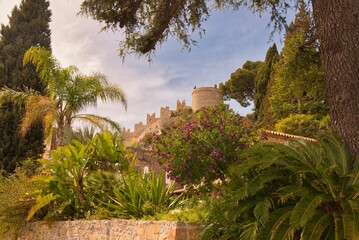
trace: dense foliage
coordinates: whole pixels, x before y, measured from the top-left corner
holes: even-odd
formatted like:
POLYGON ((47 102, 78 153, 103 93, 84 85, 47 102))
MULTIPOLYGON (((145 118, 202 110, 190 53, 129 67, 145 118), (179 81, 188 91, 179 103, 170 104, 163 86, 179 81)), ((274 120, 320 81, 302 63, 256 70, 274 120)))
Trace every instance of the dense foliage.
MULTIPOLYGON (((0 88, 7 86, 20 91, 26 88, 31 88, 42 93, 43 86, 32 66, 22 66, 23 57, 27 49, 35 45, 43 46, 47 49, 51 49, 51 33, 49 25, 51 18, 51 13, 48 0, 26 0, 21 2, 19 6, 14 7, 9 17, 9 25, 1 25, 0 34, 0 88)), ((41 125, 37 125, 23 137, 19 134, 19 125, 25 112, 23 108, 11 104, 7 104, 0 107, 0 168, 10 172, 14 171, 15 167, 25 159, 39 157, 43 151, 43 134, 41 125)))
POLYGON ((224 188, 224 198, 212 205, 203 239, 300 239, 304 240, 311 239, 356 239, 359 234, 359 161, 355 162, 348 149, 340 140, 332 136, 326 135, 319 139, 318 143, 299 141, 292 142, 287 145, 270 143, 258 145, 243 155, 246 161, 232 168, 228 177, 230 182, 224 188))
POLYGON ((36 199, 36 203, 31 209, 27 218, 30 219, 42 208, 47 207, 46 218, 64 219, 83 218, 89 215, 103 202, 107 202, 112 193, 112 188, 120 184, 120 178, 119 174, 128 170, 131 162, 135 162, 134 156, 122 145, 117 135, 106 131, 101 134, 96 134, 94 138, 90 141, 85 143, 81 143, 75 140, 70 144, 56 149, 51 152, 51 159, 42 159, 43 171, 41 175, 35 175, 31 181, 43 183, 43 185, 36 199))
POLYGON ((253 61, 247 61, 242 67, 237 69, 236 71, 231 74, 230 79, 223 84, 222 82, 219 86, 222 91, 224 95, 225 100, 234 99, 242 106, 245 107, 249 106, 254 99, 257 91, 256 84, 256 80, 258 70, 262 65, 262 61, 251 62, 253 61))
POLYGON ((294 115, 290 115, 289 117, 279 120, 275 125, 275 130, 281 132, 309 137, 315 137, 322 132, 322 131, 327 130, 329 122, 329 117, 323 117, 320 121, 316 119, 314 115, 304 114, 296 114, 294 115))
POLYGON ((288 28, 286 32, 284 43, 279 62, 275 65, 274 69, 275 73, 273 86, 271 88, 271 92, 269 110, 273 122, 276 122, 287 117, 291 114, 307 114, 315 116, 315 120, 319 120, 328 114, 328 107, 325 99, 325 87, 323 74, 318 47, 318 43, 315 41, 309 43, 315 33, 312 19, 310 14, 306 8, 302 5, 298 12, 294 21, 288 28))
POLYGON ((269 97, 271 93, 271 88, 273 84, 274 79, 274 67, 277 62, 279 58, 279 54, 277 48, 274 43, 268 50, 264 62, 258 70, 255 80, 255 94, 254 98, 255 114, 256 119, 260 121, 264 127, 268 126, 270 121, 271 121, 271 117, 268 111, 269 105, 269 97))
POLYGON ((238 161, 238 153, 250 146, 257 141, 256 134, 251 123, 247 119, 240 116, 232 110, 226 105, 222 104, 214 107, 203 108, 186 119, 179 118, 161 131, 161 134, 154 136, 153 145, 153 153, 155 158, 162 163, 170 178, 181 184, 203 184, 210 188, 214 180, 219 179, 224 180, 227 168, 231 164, 238 161))
POLYGON ((133 168, 137 158, 123 146, 118 135, 107 131, 96 134, 94 138, 84 143, 80 143, 76 140, 51 152, 51 159, 42 159, 42 173, 32 177, 31 182, 40 183, 37 191, 36 202, 30 209, 27 220, 31 219, 41 213, 43 218, 53 220, 91 218, 91 219, 119 217, 124 218, 140 218, 168 212, 169 210, 176 209, 183 204, 183 197, 173 195, 173 185, 165 185, 165 173, 158 177, 153 173, 144 175, 133 168))
POLYGON ((268 49, 264 63, 247 61, 243 66, 231 74, 231 79, 220 85, 226 97, 235 99, 244 107, 249 106, 250 102, 254 101, 254 115, 262 127, 269 129, 275 129, 286 133, 309 136, 315 136, 322 127, 320 123, 324 123, 328 113, 328 107, 325 99, 325 89, 323 71, 321 66, 320 55, 318 48, 318 43, 315 39, 315 32, 312 17, 303 3, 300 7, 295 19, 286 30, 284 46, 279 56, 276 45, 274 45, 268 49))

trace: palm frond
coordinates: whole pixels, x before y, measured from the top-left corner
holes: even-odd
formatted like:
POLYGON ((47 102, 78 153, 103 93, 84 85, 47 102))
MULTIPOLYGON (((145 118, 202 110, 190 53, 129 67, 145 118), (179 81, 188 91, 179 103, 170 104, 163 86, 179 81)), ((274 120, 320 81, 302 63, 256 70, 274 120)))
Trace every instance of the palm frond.
POLYGON ((308 191, 308 189, 307 188, 294 185, 289 185, 279 188, 275 194, 278 195, 279 201, 280 204, 284 204, 291 200, 294 200, 299 197, 307 195, 308 191))
POLYGON ((343 207, 344 211, 343 218, 343 225, 345 229, 344 234, 345 232, 345 237, 348 239, 354 239, 359 236, 359 202, 354 200, 349 200, 345 199, 340 203, 343 207))
POLYGON ((303 141, 293 140, 287 145, 276 145, 276 148, 282 156, 283 161, 280 163, 292 170, 296 169, 297 173, 304 172, 310 172, 317 176, 316 162, 320 160, 319 159, 313 148, 314 143, 303 141))
POLYGON ((75 119, 83 120, 84 121, 92 124, 98 127, 102 130, 106 130, 106 129, 108 126, 117 131, 121 131, 121 129, 120 125, 116 122, 108 118, 99 116, 92 114, 79 114, 72 117, 75 119))
POLYGON ((126 96, 124 92, 119 86, 115 85, 109 85, 108 87, 104 88, 103 89, 103 90, 98 92, 98 94, 101 100, 105 102, 113 102, 118 101, 122 103, 126 110, 127 110, 127 103, 126 96))
POLYGON ((328 228, 324 230, 323 234, 322 235, 321 240, 335 240, 335 225, 333 221, 332 220, 328 228))
POLYGON ((339 171, 338 174, 342 176, 344 176, 351 172, 353 161, 349 150, 343 142, 333 135, 324 135, 323 137, 319 139, 321 145, 325 151, 326 155, 331 163, 333 165, 337 166, 339 171))
POLYGON ((253 239, 253 240, 257 238, 259 229, 259 223, 257 222, 253 222, 248 224, 243 227, 244 228, 242 233, 240 235, 240 239, 243 240, 253 239))
POLYGON ((123 90, 117 85, 108 83, 105 76, 97 73, 90 75, 86 75, 78 74, 74 76, 71 76, 71 84, 66 87, 66 94, 63 98, 66 102, 69 109, 71 109, 76 112, 83 110, 86 106, 96 106, 98 100, 105 102, 113 102, 120 101, 124 106, 127 110, 127 102, 123 90))
POLYGON ((246 197, 247 196, 252 196, 256 194, 260 191, 272 184, 273 182, 277 180, 281 180, 285 181, 286 179, 286 174, 288 174, 288 172, 282 169, 278 168, 270 168, 259 174, 250 181, 249 180, 245 186, 246 191, 245 192, 246 197))
POLYGON ((327 228, 329 228, 332 222, 332 217, 329 213, 321 212, 317 212, 306 224, 303 230, 301 235, 302 239, 313 240, 321 239, 323 232, 325 232, 327 228))
POLYGON ((286 207, 280 208, 272 212, 268 221, 265 226, 261 231, 259 235, 259 239, 264 240, 278 240, 277 236, 282 235, 283 235, 283 232, 290 234, 291 231, 287 232, 290 228, 289 221, 293 208, 292 206, 288 206, 290 207, 286 207))
POLYGON ((38 72, 40 79, 46 83, 49 83, 49 80, 53 80, 54 71, 56 71, 60 69, 60 65, 58 61, 52 56, 52 53, 45 48, 40 46, 34 46, 27 50, 24 55, 23 61, 23 65, 25 65, 29 63, 31 63, 35 66, 36 72, 38 72))
POLYGON ((313 192, 308 192, 308 194, 300 199, 300 201, 296 204, 294 208, 290 219, 290 223, 294 225, 298 225, 303 227, 310 218, 314 215, 315 215, 317 209, 321 204, 325 202, 329 202, 332 198, 326 194, 324 194, 320 192, 316 192, 312 191, 313 192))
POLYGON ((27 103, 30 97, 39 95, 39 93, 37 91, 27 88, 26 87, 24 91, 18 91, 11 89, 7 87, 3 87, 0 91, 0 106, 8 102, 10 102, 18 106, 25 106, 27 103))
MULTIPOLYGON (((26 111, 21 123, 21 129, 20 131, 22 135, 26 134, 32 125, 37 122, 43 122, 44 124, 44 120, 51 121, 51 126, 56 116, 56 111, 57 109, 55 104, 50 98, 42 96, 33 96, 31 97, 30 97, 27 104, 26 111), (48 117, 51 116, 51 120, 46 118, 50 118, 48 117)), ((47 128, 47 125, 43 127, 47 128)))
POLYGON ((262 225, 263 225, 268 221, 270 214, 270 212, 269 212, 272 207, 272 204, 270 200, 266 199, 263 200, 256 203, 254 210, 254 215, 257 220, 259 220, 262 225))

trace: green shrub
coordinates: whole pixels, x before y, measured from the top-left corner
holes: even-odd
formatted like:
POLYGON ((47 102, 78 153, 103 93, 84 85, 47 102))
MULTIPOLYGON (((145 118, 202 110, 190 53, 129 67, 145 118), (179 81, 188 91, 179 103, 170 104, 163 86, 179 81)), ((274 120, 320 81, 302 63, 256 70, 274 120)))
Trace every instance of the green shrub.
POLYGON ((309 137, 316 137, 320 131, 326 128, 328 123, 328 121, 323 119, 321 121, 316 119, 314 115, 302 114, 296 114, 292 115, 292 113, 289 117, 279 120, 275 125, 275 130, 281 132, 291 134, 304 136, 309 137))
POLYGON ((154 136, 153 143, 153 153, 155 158, 162 163, 170 178, 183 185, 196 185, 201 184, 210 189, 213 187, 212 182, 219 178, 224 181, 227 167, 238 160, 238 153, 250 146, 257 141, 257 136, 250 122, 237 114, 226 105, 223 104, 213 107, 204 108, 187 118, 180 118, 161 131, 161 134, 154 136))
POLYGON ((165 175, 163 174, 158 177, 153 173, 143 175, 140 173, 133 173, 133 174, 122 175, 122 187, 114 189, 114 194, 113 203, 104 204, 108 210, 109 216, 124 218, 131 218, 140 219, 146 216, 153 216, 156 214, 168 212, 170 210, 176 209, 183 204, 182 196, 175 196, 173 193, 173 185, 165 185, 165 175))
POLYGON ((130 166, 130 162, 135 160, 133 155, 127 151, 120 141, 116 134, 106 131, 100 134, 96 134, 92 140, 85 143, 81 143, 75 140, 70 144, 59 148, 51 152, 51 160, 45 159, 40 160, 43 166, 43 174, 32 177, 32 181, 42 183, 42 188, 36 199, 36 203, 30 210, 27 219, 29 220, 42 208, 49 206, 46 218, 59 219, 87 218, 98 207, 101 202, 109 202, 108 198, 111 196, 113 186, 118 186, 120 179, 120 173, 126 171, 130 166))
POLYGON ((224 188, 224 198, 212 204, 206 223, 203 239, 209 240, 214 239, 299 239, 303 240, 318 239, 357 239, 359 232, 359 159, 352 157, 347 147, 337 137, 326 135, 320 138, 318 143, 299 141, 291 141, 288 145, 271 143, 256 146, 244 155, 246 161, 232 168, 229 175, 229 182, 224 188))

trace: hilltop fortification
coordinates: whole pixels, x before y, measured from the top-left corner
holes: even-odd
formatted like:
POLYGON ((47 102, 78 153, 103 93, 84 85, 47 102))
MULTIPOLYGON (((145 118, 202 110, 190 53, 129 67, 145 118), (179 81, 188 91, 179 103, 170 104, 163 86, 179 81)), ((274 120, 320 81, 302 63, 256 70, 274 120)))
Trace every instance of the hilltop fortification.
POLYGON ((123 128, 122 132, 125 140, 125 145, 129 146, 135 141, 143 139, 146 134, 159 131, 162 127, 169 123, 177 114, 175 114, 185 109, 190 109, 194 112, 204 107, 213 106, 217 105, 223 101, 223 94, 219 88, 218 89, 216 84, 214 87, 195 87, 192 92, 192 106, 186 106, 185 99, 181 102, 177 99, 176 110, 171 110, 168 106, 160 108, 160 116, 157 118, 155 113, 147 114, 146 124, 143 124, 143 122, 136 123, 134 126, 134 131, 132 132, 128 129, 123 128))
POLYGON ((213 87, 202 87, 193 89, 192 94, 192 107, 191 107, 194 112, 204 107, 213 106, 214 106, 223 101, 223 94, 221 90, 216 85, 213 87))

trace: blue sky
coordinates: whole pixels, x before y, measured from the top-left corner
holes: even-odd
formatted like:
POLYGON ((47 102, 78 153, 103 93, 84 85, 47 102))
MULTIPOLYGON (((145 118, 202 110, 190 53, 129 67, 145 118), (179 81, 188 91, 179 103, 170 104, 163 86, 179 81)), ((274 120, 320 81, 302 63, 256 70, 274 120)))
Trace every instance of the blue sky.
MULTIPOLYGON (((270 39, 271 29, 266 29, 270 18, 264 14, 261 18, 244 9, 236 12, 213 12, 208 20, 204 25, 207 33, 201 38, 196 38, 199 46, 193 46, 190 52, 181 50, 183 46, 174 39, 170 39, 159 48, 150 65, 145 57, 128 56, 123 64, 117 52, 122 35, 118 32, 100 32, 101 27, 99 23, 87 18, 76 16, 82 0, 50 0, 50 6, 53 16, 50 25, 52 32, 52 47, 53 53, 63 66, 75 65, 84 73, 100 72, 106 75, 111 82, 119 84, 124 90, 127 96, 128 108, 127 113, 120 104, 98 104, 97 108, 90 108, 85 112, 101 114, 118 122, 124 127, 133 129, 133 124, 140 121, 145 122, 146 114, 155 112, 158 117, 161 106, 168 106, 174 110, 177 100, 186 100, 187 105, 191 105, 191 92, 194 86, 211 86, 227 80, 232 72, 243 65, 246 60, 264 60, 267 49, 274 43, 270 39)), ((13 6, 20 4, 20 0, 0 0, 0 22, 6 25, 13 6)), ((231 101, 231 107, 244 115, 251 111, 251 107, 244 109, 239 107, 238 103, 231 101)), ((280 36, 277 32, 274 36, 274 42, 281 48, 280 36)))

